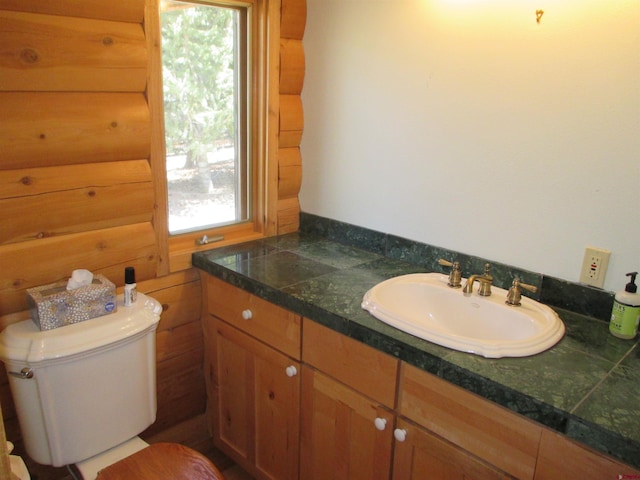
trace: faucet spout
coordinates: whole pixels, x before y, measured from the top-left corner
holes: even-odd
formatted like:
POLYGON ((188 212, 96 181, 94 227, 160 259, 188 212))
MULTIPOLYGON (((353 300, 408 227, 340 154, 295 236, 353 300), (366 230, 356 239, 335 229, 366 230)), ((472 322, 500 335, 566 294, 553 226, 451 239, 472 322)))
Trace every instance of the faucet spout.
POLYGON ((491 286, 493 282, 493 277, 490 273, 491 266, 488 262, 485 266, 485 270, 484 274, 471 275, 464 286, 462 292, 466 295, 470 295, 473 291, 473 285, 477 279, 479 284, 478 295, 483 296, 491 296, 491 286))

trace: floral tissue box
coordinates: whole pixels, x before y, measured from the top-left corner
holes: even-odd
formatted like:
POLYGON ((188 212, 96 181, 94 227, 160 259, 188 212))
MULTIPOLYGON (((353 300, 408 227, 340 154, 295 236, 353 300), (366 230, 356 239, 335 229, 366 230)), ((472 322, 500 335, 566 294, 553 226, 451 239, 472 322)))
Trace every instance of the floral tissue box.
POLYGON ((92 284, 80 287, 73 290, 67 290, 67 281, 27 289, 27 297, 32 319, 41 330, 48 330, 80 322, 115 312, 117 309, 115 285, 100 273, 93 277, 92 284))

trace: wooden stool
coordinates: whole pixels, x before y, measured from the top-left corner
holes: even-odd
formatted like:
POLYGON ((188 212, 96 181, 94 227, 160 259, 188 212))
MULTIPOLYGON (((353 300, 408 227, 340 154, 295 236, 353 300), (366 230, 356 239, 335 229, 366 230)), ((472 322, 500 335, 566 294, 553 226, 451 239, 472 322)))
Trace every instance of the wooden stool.
POLYGON ((98 473, 97 480, 224 480, 223 476, 211 461, 198 452, 188 447, 174 443, 157 443, 143 449, 105 468, 98 473))

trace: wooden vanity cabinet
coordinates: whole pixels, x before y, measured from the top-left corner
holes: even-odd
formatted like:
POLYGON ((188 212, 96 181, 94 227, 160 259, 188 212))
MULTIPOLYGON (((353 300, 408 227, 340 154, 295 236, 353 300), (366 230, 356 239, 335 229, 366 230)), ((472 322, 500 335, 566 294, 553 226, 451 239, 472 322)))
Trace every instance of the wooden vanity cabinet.
POLYGON ((310 320, 305 319, 213 277, 207 275, 204 284, 207 302, 203 323, 209 423, 215 445, 231 457, 256 479, 289 480, 354 480, 389 479, 396 480, 503 479, 542 480, 564 478, 601 479, 640 476, 640 472, 576 443, 538 424, 437 377, 310 320))
POLYGON ((299 478, 300 331, 301 321, 300 317, 209 276, 206 287, 209 314, 202 320, 206 344, 205 367, 208 386, 208 415, 214 443, 257 479, 294 480, 299 478))
POLYGON ((392 456, 395 394, 398 365, 398 360, 304 318, 301 414, 301 453, 300 478, 306 480, 387 480, 390 476, 392 456))

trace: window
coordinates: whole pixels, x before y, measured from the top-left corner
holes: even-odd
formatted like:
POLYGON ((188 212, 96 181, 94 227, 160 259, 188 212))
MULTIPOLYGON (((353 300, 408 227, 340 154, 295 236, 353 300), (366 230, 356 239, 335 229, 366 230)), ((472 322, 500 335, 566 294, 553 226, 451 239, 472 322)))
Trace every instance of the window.
POLYGON ((255 164, 252 160, 251 140, 249 136, 252 111, 247 87, 251 73, 249 66, 250 50, 248 21, 249 13, 246 7, 199 3, 169 1, 162 2, 161 14, 162 64, 168 203, 168 227, 171 235, 203 230, 250 221, 253 214, 251 187, 255 164))

